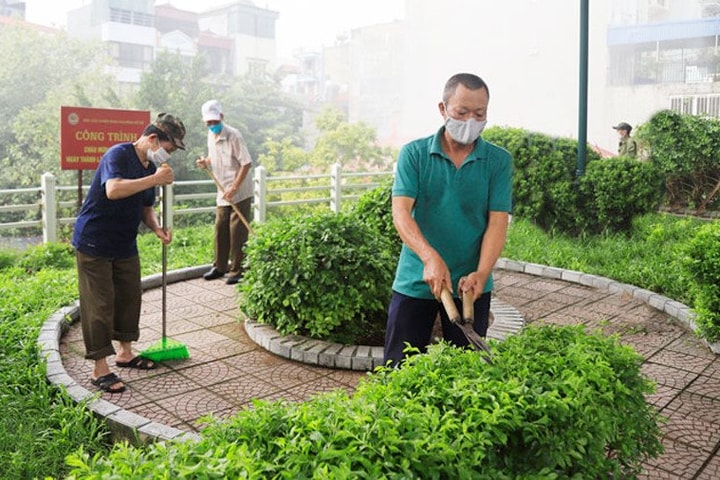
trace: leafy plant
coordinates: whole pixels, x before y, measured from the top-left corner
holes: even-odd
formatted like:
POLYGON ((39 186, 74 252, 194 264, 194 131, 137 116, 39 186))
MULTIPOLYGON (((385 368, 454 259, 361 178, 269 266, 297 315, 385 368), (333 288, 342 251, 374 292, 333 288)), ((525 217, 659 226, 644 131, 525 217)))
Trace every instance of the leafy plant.
POLYGON ((74 248, 70 245, 65 243, 49 243, 30 247, 23 252, 18 261, 19 266, 29 273, 36 272, 40 270, 50 268, 65 269, 72 268, 75 264, 74 248))
POLYGON ((720 226, 714 223, 709 223, 700 228, 694 237, 686 246, 684 250, 684 260, 683 264, 692 280, 692 290, 694 297, 694 307, 697 313, 696 324, 701 336, 711 342, 720 341, 720 226))
POLYGON ((402 242, 393 223, 392 210, 392 189, 393 179, 391 178, 384 181, 380 186, 361 195, 357 202, 352 205, 351 214, 359 221, 376 229, 379 234, 386 238, 392 246, 392 253, 395 257, 399 256, 401 246, 402 242))
POLYGON ((617 478, 638 473, 643 461, 662 452, 658 414, 643 398, 654 386, 640 374, 641 358, 629 347, 620 345, 617 339, 586 333, 579 327, 531 328, 495 346, 494 365, 487 365, 477 353, 440 344, 431 346, 427 355, 411 356, 401 369, 381 369, 361 382, 353 396, 341 391, 323 394, 306 403, 256 402, 252 408, 225 422, 212 422, 198 442, 156 443, 142 450, 119 443, 108 457, 92 456, 80 450, 68 458, 73 478, 176 478, 202 476, 206 478, 475 478, 490 479, 617 478))
POLYGON ((668 110, 663 110, 653 115, 647 123, 640 126, 637 136, 650 148, 650 160, 656 164, 666 181, 665 191, 667 204, 671 207, 685 207, 698 208, 709 202, 717 205, 717 198, 708 198, 720 181, 720 121, 714 118, 692 115, 684 115, 668 110))
POLYGON ((324 213, 310 217, 302 216, 276 220, 260 225, 246 247, 246 272, 240 288, 242 295, 241 309, 252 318, 272 325, 284 334, 300 334, 347 343, 359 343, 368 336, 377 336, 384 326, 394 264, 387 241, 370 227, 345 214, 324 213))
POLYGON ((584 175, 577 177, 577 142, 571 139, 557 138, 518 129, 506 129, 495 126, 484 133, 484 139, 508 149, 514 157, 515 173, 513 181, 514 215, 531 220, 547 231, 556 231, 578 236, 587 233, 628 231, 634 217, 652 211, 659 205, 662 194, 662 181, 659 172, 651 164, 623 159, 608 159, 600 161, 596 152, 589 151, 584 175))

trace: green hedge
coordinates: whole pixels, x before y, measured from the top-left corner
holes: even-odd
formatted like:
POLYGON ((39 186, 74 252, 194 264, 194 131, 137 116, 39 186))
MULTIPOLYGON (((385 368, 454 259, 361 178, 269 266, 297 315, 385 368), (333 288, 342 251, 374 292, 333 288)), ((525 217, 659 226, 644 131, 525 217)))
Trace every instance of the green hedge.
MULTIPOLYGON (((658 167, 666 181, 665 192, 665 202, 671 207, 697 208, 704 204, 720 179, 720 120, 704 116, 684 115, 665 109, 653 115, 648 122, 638 128, 637 137, 650 152, 650 160, 658 167)), ((708 207, 717 207, 720 200, 716 197, 708 203, 708 207)))
POLYGON ((690 290, 694 298, 694 309, 697 314, 696 321, 698 332, 702 337, 711 342, 720 341, 720 224, 710 223, 702 226, 684 248, 683 264, 691 279, 690 290))
POLYGON ((493 344, 494 363, 488 366, 476 352, 440 344, 431 346, 427 355, 412 355, 401 369, 381 370, 362 381, 352 397, 342 391, 321 395, 306 403, 255 402, 253 410, 240 412, 235 418, 209 425, 198 442, 158 443, 141 450, 125 444, 116 445, 109 457, 89 456, 81 450, 68 459, 75 479, 226 478, 269 479, 292 478, 344 479, 349 478, 428 478, 527 479, 618 478, 639 473, 643 461, 662 453, 658 413, 643 397, 654 389, 640 371, 641 357, 628 346, 621 346, 617 339, 584 332, 581 327, 532 327, 500 344, 493 344))
POLYGON ((257 227, 256 234, 249 239, 245 249, 247 268, 240 289, 242 296, 240 307, 248 316, 262 323, 272 324, 282 334, 299 334, 344 343, 382 342, 395 259, 392 255, 388 240, 374 229, 349 214, 322 213, 311 216, 294 216, 270 221, 257 227))
POLYGON ((624 158, 600 159, 597 153, 588 148, 584 175, 577 177, 577 140, 553 137, 520 129, 492 127, 483 134, 483 138, 506 149, 513 155, 515 170, 513 182, 513 214, 532 221, 548 232, 554 230, 573 235, 591 233, 628 231, 634 217, 656 210, 662 198, 663 179, 656 167, 650 162, 639 162, 624 158))

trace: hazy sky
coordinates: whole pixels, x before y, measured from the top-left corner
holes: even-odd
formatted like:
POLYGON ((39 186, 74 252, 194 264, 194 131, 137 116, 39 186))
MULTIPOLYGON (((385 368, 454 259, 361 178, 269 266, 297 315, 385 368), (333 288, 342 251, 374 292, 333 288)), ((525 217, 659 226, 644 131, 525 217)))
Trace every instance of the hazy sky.
MULTIPOLYGON (((288 55, 295 47, 318 47, 324 45, 332 45, 337 35, 354 27, 364 26, 404 18, 404 0, 254 0, 255 5, 277 11, 279 15, 276 25, 276 36, 279 54, 288 55)), ((66 11, 91 3, 90 0, 26 0, 26 17, 28 21, 50 26, 63 27, 66 23, 66 11)), ((156 0, 157 5, 169 3, 178 8, 191 11, 202 11, 210 8, 235 3, 231 0, 156 0)))

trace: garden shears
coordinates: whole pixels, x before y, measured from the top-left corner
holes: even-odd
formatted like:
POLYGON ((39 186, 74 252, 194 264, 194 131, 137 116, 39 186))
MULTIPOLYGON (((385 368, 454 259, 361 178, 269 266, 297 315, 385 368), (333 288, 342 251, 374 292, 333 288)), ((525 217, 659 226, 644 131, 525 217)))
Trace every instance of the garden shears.
POLYGON ((465 291, 462 295, 462 304, 463 314, 461 317, 451 293, 446 287, 443 287, 441 294, 441 301, 451 322, 460 328, 470 345, 480 352, 484 360, 488 363, 492 363, 490 348, 482 337, 477 333, 473 327, 474 319, 474 299, 471 291, 465 291))

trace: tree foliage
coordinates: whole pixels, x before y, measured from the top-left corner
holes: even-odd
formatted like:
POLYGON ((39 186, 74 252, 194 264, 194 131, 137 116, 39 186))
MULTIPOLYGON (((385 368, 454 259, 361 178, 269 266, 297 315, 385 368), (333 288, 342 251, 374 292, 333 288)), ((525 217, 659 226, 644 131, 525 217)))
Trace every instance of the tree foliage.
POLYGON ((74 105, 122 108, 122 100, 107 87, 112 84, 104 71, 110 61, 101 46, 71 39, 62 33, 46 33, 19 26, 8 26, 0 29, 0 63, 3 67, 0 71, 0 172, 0 188, 38 185, 41 174, 47 171, 60 175, 59 108, 63 105, 74 105))

